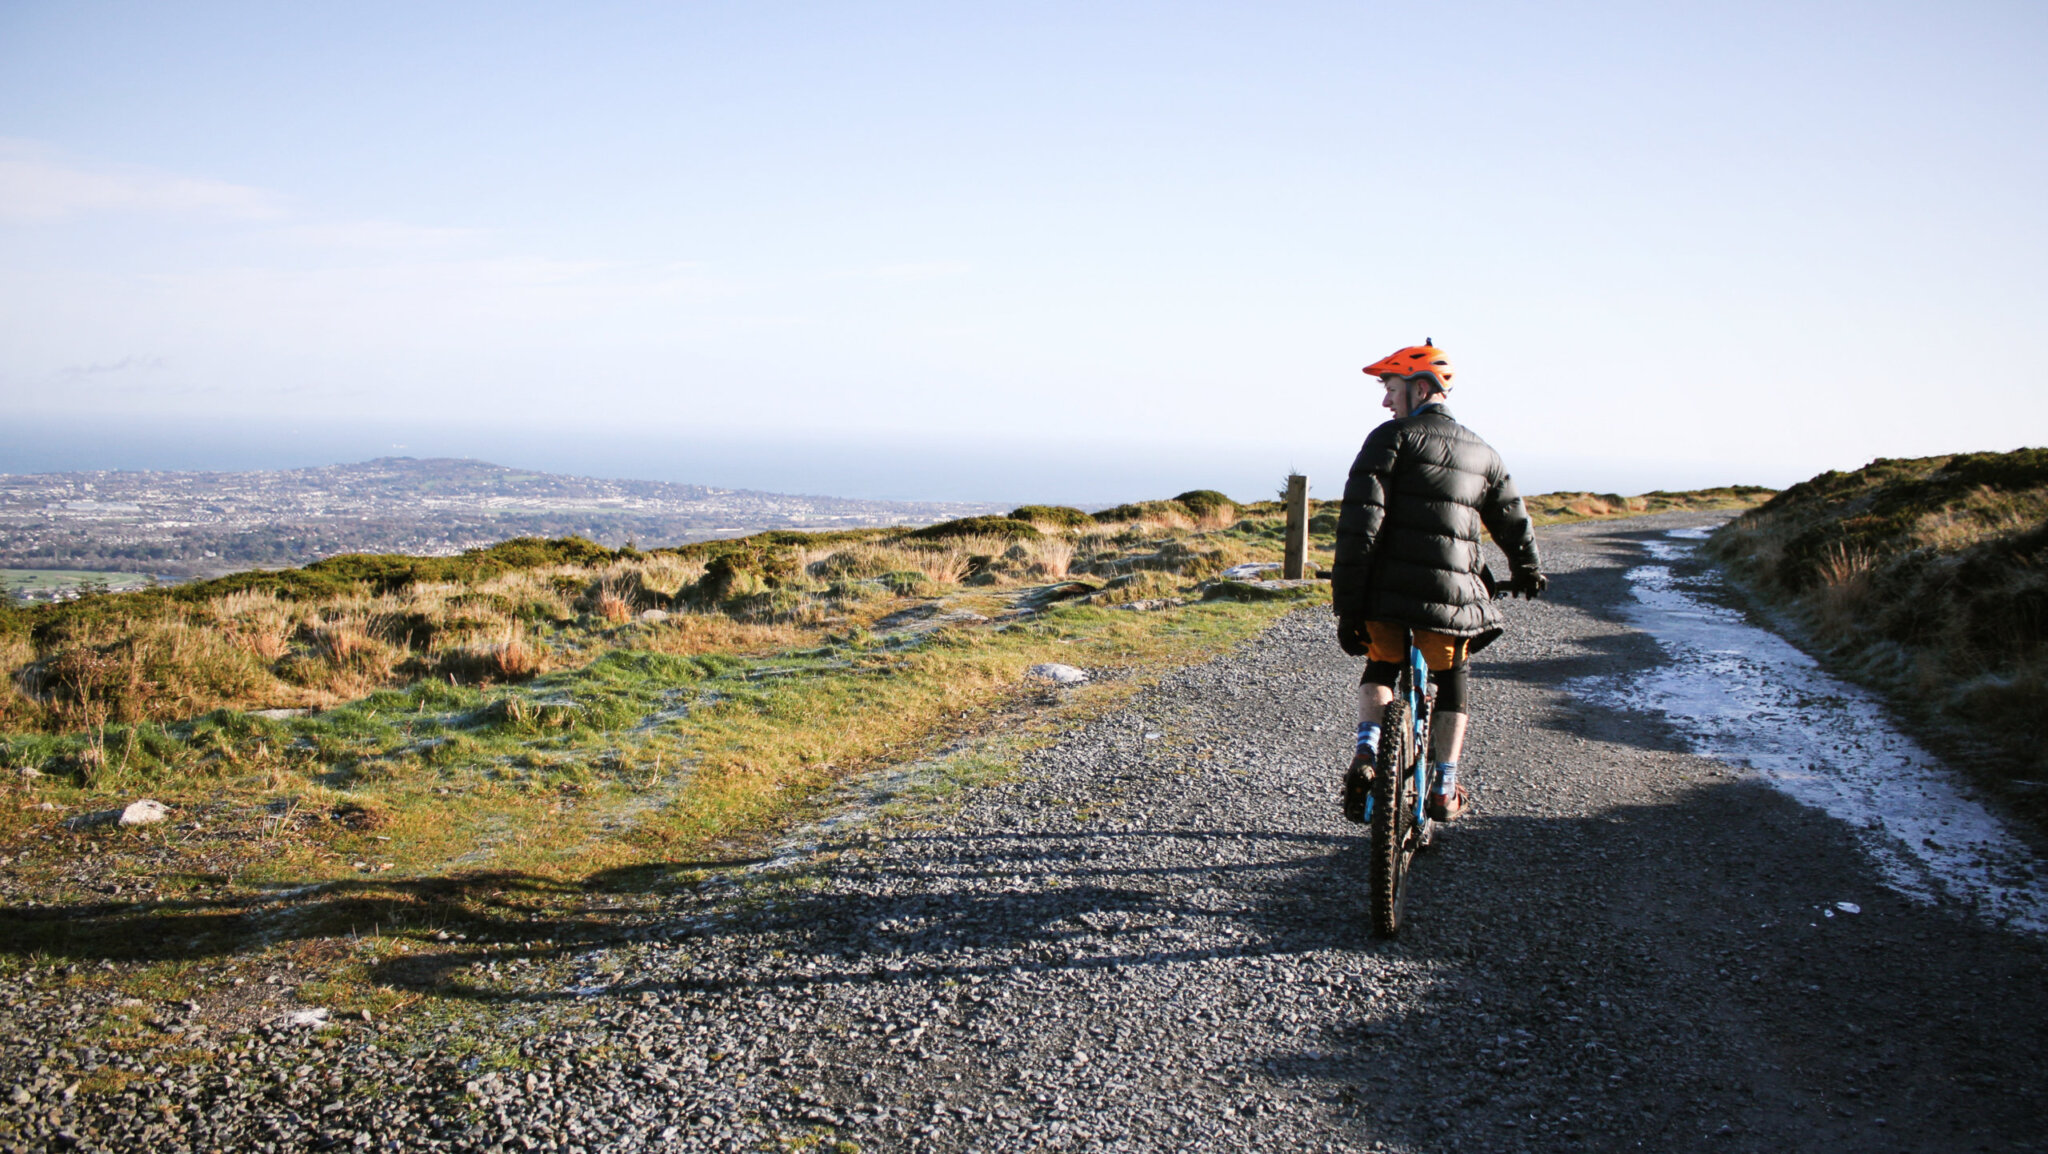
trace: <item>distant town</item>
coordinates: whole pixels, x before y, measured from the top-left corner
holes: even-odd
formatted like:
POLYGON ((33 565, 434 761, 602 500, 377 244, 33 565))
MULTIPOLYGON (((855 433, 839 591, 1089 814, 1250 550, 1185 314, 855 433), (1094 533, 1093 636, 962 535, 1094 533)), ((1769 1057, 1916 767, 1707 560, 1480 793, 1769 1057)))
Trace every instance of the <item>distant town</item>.
POLYGON ((84 588, 136 586, 154 580, 169 582, 247 569, 297 566, 340 553, 363 552, 444 555, 518 536, 581 536, 612 546, 654 547, 777 529, 817 530, 924 523, 997 510, 996 505, 950 502, 891 502, 769 493, 657 482, 605 480, 518 470, 476 460, 386 458, 355 464, 291 470, 244 472, 119 471, 0 475, 0 563, 10 595, 32 599, 64 599, 84 588))

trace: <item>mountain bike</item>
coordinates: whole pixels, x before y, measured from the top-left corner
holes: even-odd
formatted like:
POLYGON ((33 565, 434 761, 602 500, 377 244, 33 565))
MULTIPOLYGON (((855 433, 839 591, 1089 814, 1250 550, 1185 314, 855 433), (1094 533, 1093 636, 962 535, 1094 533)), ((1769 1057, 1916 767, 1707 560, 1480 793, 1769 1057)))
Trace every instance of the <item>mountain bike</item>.
POLYGON ((1370 831, 1369 884, 1372 925, 1376 934, 1389 938, 1399 934, 1408 890, 1408 871, 1415 853, 1432 842, 1435 824, 1428 816, 1427 803, 1435 789, 1435 772, 1429 756, 1431 714, 1435 698, 1424 657, 1414 643, 1413 631, 1405 632, 1409 656, 1394 688, 1394 697, 1384 712, 1372 793, 1366 804, 1370 831))

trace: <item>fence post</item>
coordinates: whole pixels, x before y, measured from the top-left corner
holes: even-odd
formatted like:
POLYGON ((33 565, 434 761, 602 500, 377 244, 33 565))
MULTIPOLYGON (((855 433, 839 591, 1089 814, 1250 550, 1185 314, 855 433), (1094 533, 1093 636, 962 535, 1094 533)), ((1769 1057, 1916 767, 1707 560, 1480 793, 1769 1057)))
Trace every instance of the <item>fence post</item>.
POLYGON ((1305 475, 1293 474, 1288 476, 1285 500, 1286 523, 1285 534, 1285 558, 1283 568, 1283 578, 1291 580, 1303 578, 1308 544, 1308 494, 1309 478, 1305 475))

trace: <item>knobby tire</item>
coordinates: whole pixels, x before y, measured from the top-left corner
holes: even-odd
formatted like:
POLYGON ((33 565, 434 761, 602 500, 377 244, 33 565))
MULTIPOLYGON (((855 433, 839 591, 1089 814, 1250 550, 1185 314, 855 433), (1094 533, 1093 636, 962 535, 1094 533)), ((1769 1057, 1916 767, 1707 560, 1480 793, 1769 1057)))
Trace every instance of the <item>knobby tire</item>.
POLYGON ((1377 762, 1370 836, 1370 904, 1374 933, 1390 938, 1399 932, 1407 888, 1407 868, 1413 852, 1411 833, 1414 821, 1412 772, 1414 743, 1406 701, 1397 700, 1386 707, 1382 722, 1382 735, 1377 762))

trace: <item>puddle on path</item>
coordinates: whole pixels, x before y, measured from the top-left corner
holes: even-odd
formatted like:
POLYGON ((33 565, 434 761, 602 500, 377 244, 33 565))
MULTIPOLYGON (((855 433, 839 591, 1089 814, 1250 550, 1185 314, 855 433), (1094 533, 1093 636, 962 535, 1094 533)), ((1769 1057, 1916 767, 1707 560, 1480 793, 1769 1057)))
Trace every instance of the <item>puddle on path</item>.
POLYGON ((2048 875, 2030 849, 1976 799, 1956 774, 1892 725, 1879 701, 1868 691, 1827 674, 1796 646, 1691 591, 1713 578, 1676 574, 1671 563, 1689 554, 1708 529, 1678 529, 1644 543, 1651 561, 1627 573, 1635 601, 1626 609, 1631 622, 1657 640, 1671 660, 1657 669, 1623 678, 1589 678, 1572 682, 1567 689, 1597 703, 1664 715, 1701 755, 1750 768, 1802 803, 1817 807, 1853 826, 1890 886, 1919 900, 1959 902, 1988 922, 2036 934, 2048 933, 2048 875))

